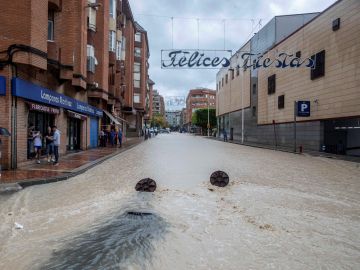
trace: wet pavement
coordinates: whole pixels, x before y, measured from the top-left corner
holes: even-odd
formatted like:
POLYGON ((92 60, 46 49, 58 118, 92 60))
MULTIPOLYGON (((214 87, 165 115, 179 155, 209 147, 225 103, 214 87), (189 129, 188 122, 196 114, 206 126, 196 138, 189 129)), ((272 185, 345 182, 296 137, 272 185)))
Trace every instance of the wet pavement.
POLYGON ((165 134, 158 136, 112 158, 80 175, 66 181, 27 188, 10 196, 0 198, 0 269, 213 269, 360 269, 360 194, 359 167, 357 163, 294 154, 225 143, 184 134, 165 134), (137 193, 134 187, 139 180, 148 177, 157 181, 157 190, 152 193, 137 193), (210 184, 210 175, 218 169, 229 174, 230 182, 226 187, 217 187, 210 184), (24 229, 15 229, 14 222, 24 225, 24 229), (146 213, 146 215, 135 215, 129 213, 146 213))
POLYGON ((5 184, 12 183, 27 182, 42 179, 61 177, 71 174, 79 168, 81 168, 92 165, 98 161, 108 156, 119 153, 136 144, 140 143, 144 139, 140 138, 130 138, 124 143, 122 148, 116 147, 108 147, 92 149, 84 151, 80 151, 75 153, 70 153, 64 156, 60 156, 59 165, 54 167, 52 163, 48 163, 44 157, 41 161, 41 164, 36 164, 35 160, 28 162, 24 165, 19 166, 18 170, 3 170, 0 176, 0 184, 5 183, 5 184))

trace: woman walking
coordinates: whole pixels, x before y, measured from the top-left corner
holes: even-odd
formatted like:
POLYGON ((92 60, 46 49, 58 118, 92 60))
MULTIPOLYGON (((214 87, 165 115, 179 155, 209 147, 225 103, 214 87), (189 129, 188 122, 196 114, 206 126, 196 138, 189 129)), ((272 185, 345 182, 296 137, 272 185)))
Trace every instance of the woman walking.
POLYGON ((41 150, 42 146, 42 139, 40 131, 37 131, 34 136, 34 144, 35 152, 37 160, 37 164, 38 164, 42 163, 40 161, 41 150))

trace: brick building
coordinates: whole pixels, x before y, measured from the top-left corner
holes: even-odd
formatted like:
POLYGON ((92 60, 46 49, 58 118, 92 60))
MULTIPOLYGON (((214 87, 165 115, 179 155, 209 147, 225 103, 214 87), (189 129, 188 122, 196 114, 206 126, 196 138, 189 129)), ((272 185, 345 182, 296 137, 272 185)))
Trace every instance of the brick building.
POLYGON ((157 90, 153 90, 152 99, 153 99, 152 108, 152 115, 161 114, 159 115, 165 116, 165 104, 163 96, 161 96, 157 90))
MULTIPOLYGON (((100 128, 115 124, 119 128, 123 128, 126 137, 126 128, 132 126, 125 113, 129 112, 128 108, 138 109, 143 116, 146 112, 144 102, 134 107, 134 52, 136 28, 128 0, 69 0, 63 1, 49 0, 24 1, 20 0, 5 0, 2 9, 3 14, 0 19, 0 126, 8 129, 12 133, 10 138, 2 138, 3 146, 3 158, 2 163, 5 168, 16 168, 18 164, 26 161, 33 156, 32 140, 27 139, 29 128, 33 125, 35 129, 44 134, 48 126, 56 124, 62 133, 60 154, 74 150, 83 150, 98 146, 98 133, 100 128)), ((145 38, 144 55, 141 59, 149 57, 147 39, 145 38)), ((146 83, 148 66, 142 63, 144 70, 142 80, 146 83)), ((145 100, 146 87, 140 89, 140 100, 145 100)))
POLYGON ((187 126, 187 127, 191 126, 192 117, 192 113, 196 111, 195 110, 204 108, 208 108, 215 109, 216 107, 216 91, 214 90, 203 88, 197 88, 189 91, 189 92, 186 99, 186 122, 183 124, 187 126))

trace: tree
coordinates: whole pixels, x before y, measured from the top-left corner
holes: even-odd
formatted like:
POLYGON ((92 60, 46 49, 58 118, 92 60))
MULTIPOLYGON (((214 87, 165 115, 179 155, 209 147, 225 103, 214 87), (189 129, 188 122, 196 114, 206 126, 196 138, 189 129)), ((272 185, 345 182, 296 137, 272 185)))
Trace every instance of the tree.
MULTIPOLYGON (((192 115, 192 124, 193 124, 200 127, 204 130, 208 129, 207 128, 208 120, 208 109, 197 109, 192 115)), ((209 109, 209 117, 210 129, 215 128, 217 124, 216 116, 216 112, 215 109, 209 109)))
POLYGON ((166 127, 168 126, 166 120, 164 116, 160 114, 155 114, 152 118, 151 123, 151 127, 157 127, 161 128, 162 127, 166 127))

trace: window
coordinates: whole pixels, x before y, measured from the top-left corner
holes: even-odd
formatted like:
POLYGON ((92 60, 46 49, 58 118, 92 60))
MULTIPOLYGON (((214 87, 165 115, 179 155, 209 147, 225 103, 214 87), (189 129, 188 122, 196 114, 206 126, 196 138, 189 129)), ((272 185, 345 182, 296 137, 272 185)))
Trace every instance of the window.
POLYGON ((141 64, 137 62, 135 62, 134 65, 134 73, 140 73, 141 64))
POLYGON ((239 76, 240 72, 240 69, 239 64, 236 69, 236 76, 239 76))
POLYGON ((47 38, 48 40, 53 41, 54 39, 54 11, 50 11, 49 9, 48 14, 48 38, 47 38))
POLYGON ((284 107, 284 103, 285 99, 284 101, 284 95, 280 95, 282 96, 278 96, 278 109, 283 109, 284 107))
POLYGON ((116 18, 116 0, 110 0, 110 6, 109 10, 110 8, 110 13, 109 13, 111 18, 117 19, 116 18))
POLYGON ((97 61, 95 57, 95 51, 93 46, 91 45, 87 45, 87 71, 93 73, 95 73, 95 67, 97 63, 97 61))
POLYGON ((338 19, 333 20, 332 25, 332 29, 333 31, 337 31, 340 27, 340 18, 336 18, 338 19))
POLYGON ((135 41, 137 42, 141 42, 141 33, 139 32, 138 31, 135 35, 135 41))
POLYGON ((140 103, 140 94, 135 93, 134 96, 134 103, 140 103))
POLYGON ((312 60, 316 62, 315 63, 314 68, 311 69, 311 80, 324 76, 325 72, 325 50, 322 51, 312 56, 311 57, 312 60))
POLYGON ((276 87, 276 76, 275 74, 269 77, 268 78, 268 93, 269 95, 275 93, 276 87))
POLYGON ((225 82, 227 85, 228 81, 228 74, 226 74, 225 78, 225 82))
POLYGON ((135 47, 134 53, 135 57, 141 57, 141 48, 139 48, 135 47))
POLYGON ((121 60, 122 49, 121 46, 121 41, 116 41, 116 60, 121 60))
POLYGON ((116 51, 116 32, 114 31, 109 31, 109 51, 114 52, 116 51))
POLYGON ((253 84, 253 88, 252 89, 253 95, 256 95, 256 84, 253 84))
POLYGON ((88 25, 87 25, 89 30, 96 31, 96 9, 94 8, 88 8, 88 25))
POLYGON ((122 52, 121 55, 121 59, 119 60, 125 60, 126 52, 126 39, 123 35, 122 38, 121 46, 122 48, 121 47, 122 52))
POLYGON ((253 106, 252 109, 252 116, 256 116, 256 106, 253 106))

